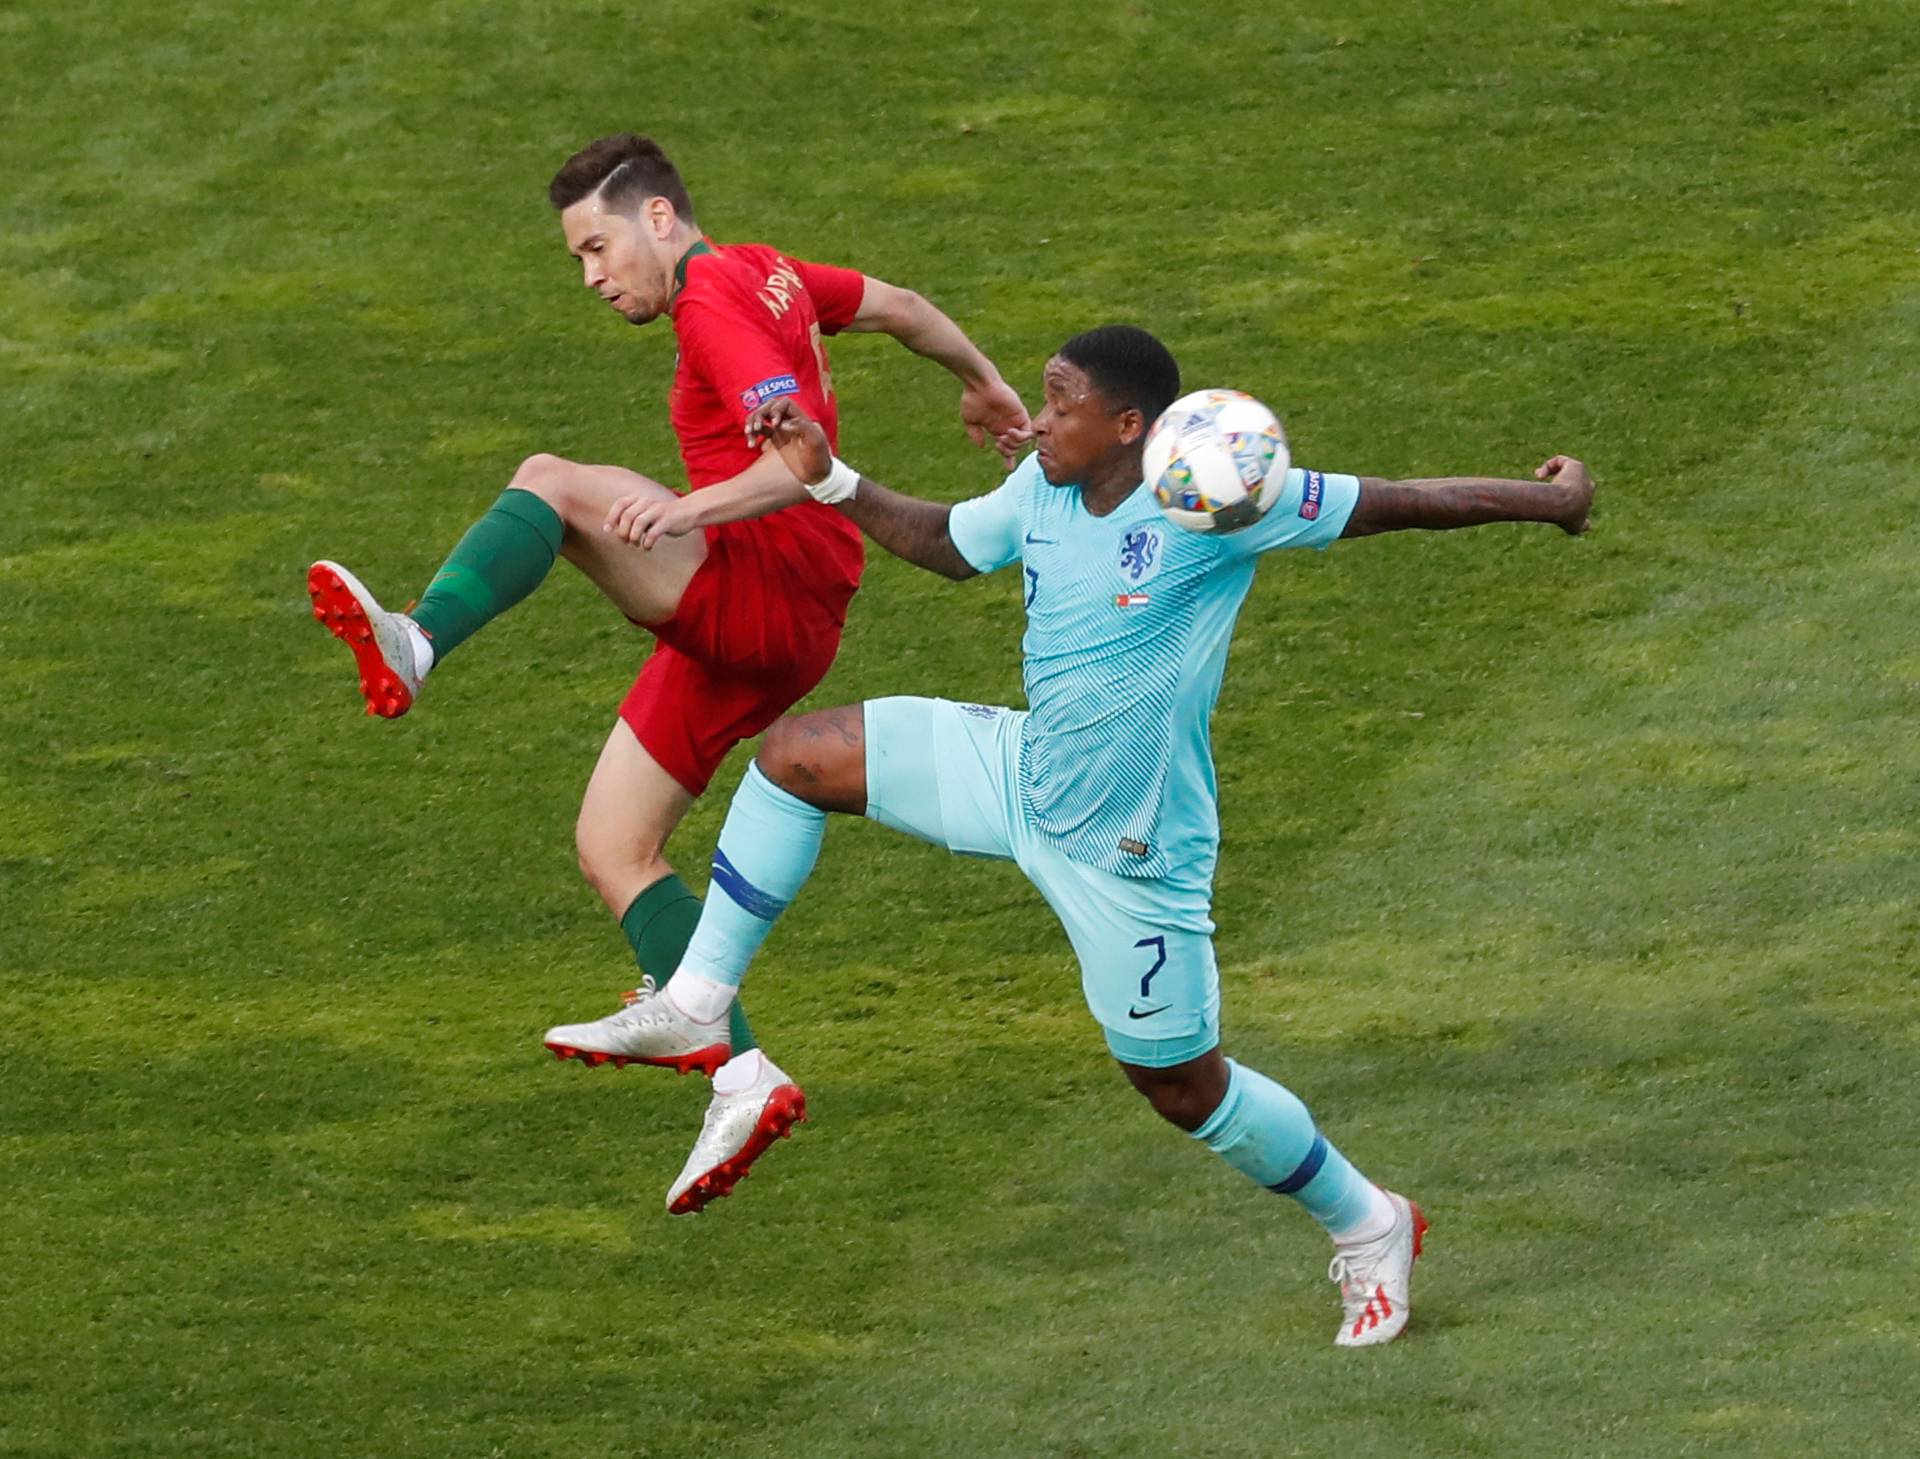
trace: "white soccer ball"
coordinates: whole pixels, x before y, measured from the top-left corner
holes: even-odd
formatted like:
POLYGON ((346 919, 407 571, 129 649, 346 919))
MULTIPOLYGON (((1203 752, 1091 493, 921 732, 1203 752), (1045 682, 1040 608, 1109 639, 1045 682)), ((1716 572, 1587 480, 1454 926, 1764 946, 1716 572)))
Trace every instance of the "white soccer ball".
POLYGON ((1144 476, 1165 515, 1176 525, 1196 532, 1231 532, 1255 523, 1281 494, 1291 460, 1284 431, 1277 417, 1254 397, 1231 389, 1204 389, 1180 397, 1152 424, 1144 445, 1144 476))

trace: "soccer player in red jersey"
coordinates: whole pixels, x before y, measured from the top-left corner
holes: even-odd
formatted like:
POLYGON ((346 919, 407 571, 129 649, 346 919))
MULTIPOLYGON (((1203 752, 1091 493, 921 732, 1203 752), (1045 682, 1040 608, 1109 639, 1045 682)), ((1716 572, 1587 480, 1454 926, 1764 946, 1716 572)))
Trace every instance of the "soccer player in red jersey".
MULTIPOLYGON (((1020 398, 954 322, 920 295, 852 270, 803 262, 764 245, 716 245, 700 229, 680 174, 652 139, 624 134, 597 140, 565 162, 548 189, 586 286, 633 325, 669 315, 679 347, 670 396, 671 420, 691 490, 683 497, 638 471, 538 454, 524 461, 497 502, 464 536, 408 615, 389 612, 339 563, 315 562, 307 579, 316 617, 354 651, 368 713, 395 718, 410 709, 425 676, 465 639, 536 589, 559 555, 573 562, 625 616, 658 639, 625 700, 585 792, 575 832, 581 869, 625 930, 648 989, 672 976, 700 909, 664 857, 665 842, 732 746, 760 732, 814 687, 830 668, 864 563, 861 535, 840 513, 814 502, 777 455, 749 446, 743 424, 766 401, 792 396, 836 440, 838 420, 823 337, 845 331, 886 333, 961 379, 961 419, 978 444, 994 443, 1010 464, 1030 429, 1020 398)), ((729 1048, 670 1062, 715 1076, 707 1122, 732 1170, 740 1171, 805 1113, 801 1091, 758 1050, 744 1020, 733 1022, 729 1048)), ((570 1044, 559 1028, 546 1041, 559 1057, 606 1058, 570 1044)))

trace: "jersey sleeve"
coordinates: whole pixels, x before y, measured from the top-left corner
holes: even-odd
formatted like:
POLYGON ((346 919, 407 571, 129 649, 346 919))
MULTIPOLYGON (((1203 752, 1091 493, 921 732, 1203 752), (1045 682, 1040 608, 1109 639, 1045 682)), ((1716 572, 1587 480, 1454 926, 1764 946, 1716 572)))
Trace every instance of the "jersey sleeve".
POLYGON ((1021 556, 1021 510, 1023 467, 1010 476, 993 492, 956 504, 949 516, 949 536, 962 557, 980 573, 992 572, 1011 563, 1021 556))
POLYGON ((1357 476, 1289 468, 1282 493, 1260 520, 1245 529, 1218 538, 1224 556, 1251 556, 1286 548, 1324 549, 1340 537, 1358 501, 1360 484, 1357 476))
POLYGON ((812 300, 822 333, 828 335, 836 334, 853 322, 864 296, 866 278, 860 271, 836 266, 791 260, 812 300))
POLYGON ((743 425, 749 412, 770 399, 800 394, 800 363, 789 359, 779 339, 756 318, 745 318, 705 300, 685 302, 675 317, 676 333, 683 358, 692 371, 711 385, 738 425, 743 425))

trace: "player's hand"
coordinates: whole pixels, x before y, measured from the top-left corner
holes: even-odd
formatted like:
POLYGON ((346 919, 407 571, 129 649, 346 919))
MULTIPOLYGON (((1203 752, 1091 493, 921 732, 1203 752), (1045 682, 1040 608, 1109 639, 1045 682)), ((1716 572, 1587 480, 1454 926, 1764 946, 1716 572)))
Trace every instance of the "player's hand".
POLYGON ((662 537, 680 537, 700 527, 697 504, 690 497, 674 496, 663 497, 650 494, 621 497, 613 503, 603 528, 620 540, 649 549, 662 537))
POLYGON ((1595 484, 1585 464, 1576 458, 1562 454, 1555 454, 1535 470, 1535 478, 1558 489, 1563 499, 1563 511, 1553 520, 1571 535, 1579 535, 1587 531, 1590 524, 1590 511, 1595 491, 1595 484))
POLYGON ((750 447, 775 449, 787 467, 802 484, 817 483, 824 480, 832 470, 832 451, 824 432, 804 411, 793 397, 781 396, 760 405, 749 414, 745 424, 746 437, 750 447))
POLYGON ((1009 471, 1016 464, 1020 448, 1032 440, 1031 422, 1026 408, 1017 393, 1003 381, 997 380, 990 384, 966 386, 961 397, 961 417, 970 437, 977 446, 987 446, 990 437, 1009 471))

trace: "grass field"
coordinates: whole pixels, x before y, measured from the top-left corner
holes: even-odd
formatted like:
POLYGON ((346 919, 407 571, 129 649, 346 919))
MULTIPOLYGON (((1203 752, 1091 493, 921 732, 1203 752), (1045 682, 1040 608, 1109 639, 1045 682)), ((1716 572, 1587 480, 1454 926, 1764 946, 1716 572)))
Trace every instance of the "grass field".
MULTIPOLYGON (((1915 1440, 1920 748, 1914 581, 1920 566, 1920 28, 1898 0, 1521 0, 968 8, 903 3, 351 2, 298 20, 223 0, 0 8, 0 435, 0 1456, 1058 1456, 1912 1454, 1915 1440), (815 1120, 705 1218, 670 1223, 659 1207, 705 1104, 702 1082, 554 1065, 537 1043, 548 1023, 605 1011, 633 976, 623 942, 573 868, 572 814, 643 642, 569 569, 460 653, 404 722, 361 719, 345 656, 307 617, 304 564, 335 555, 402 602, 532 450, 673 470, 665 327, 632 333, 582 292, 543 194, 550 171, 583 140, 624 127, 656 132, 682 163, 707 228, 911 283, 949 308, 1028 393, 1054 344, 1114 317, 1160 332, 1197 384, 1246 387, 1284 412, 1302 463, 1383 475, 1525 471, 1555 449, 1585 456, 1603 484, 1590 538, 1520 528, 1366 541, 1268 563, 1243 619, 1216 726, 1227 837, 1217 903, 1230 1049, 1292 1085, 1361 1165, 1424 1201, 1435 1223, 1408 1338, 1377 1354, 1338 1353, 1318 1231, 1157 1121, 1107 1062, 1062 936, 1018 874, 841 824, 750 988, 760 1035, 807 1086, 815 1120)), ((1005 577, 958 587, 877 559, 822 703, 896 691, 1018 702, 1018 589, 1005 577)), ((836 348, 847 455, 881 480, 955 500, 996 480, 959 432, 945 377, 881 340, 836 348)), ((701 881, 738 756, 676 842, 701 881)))

